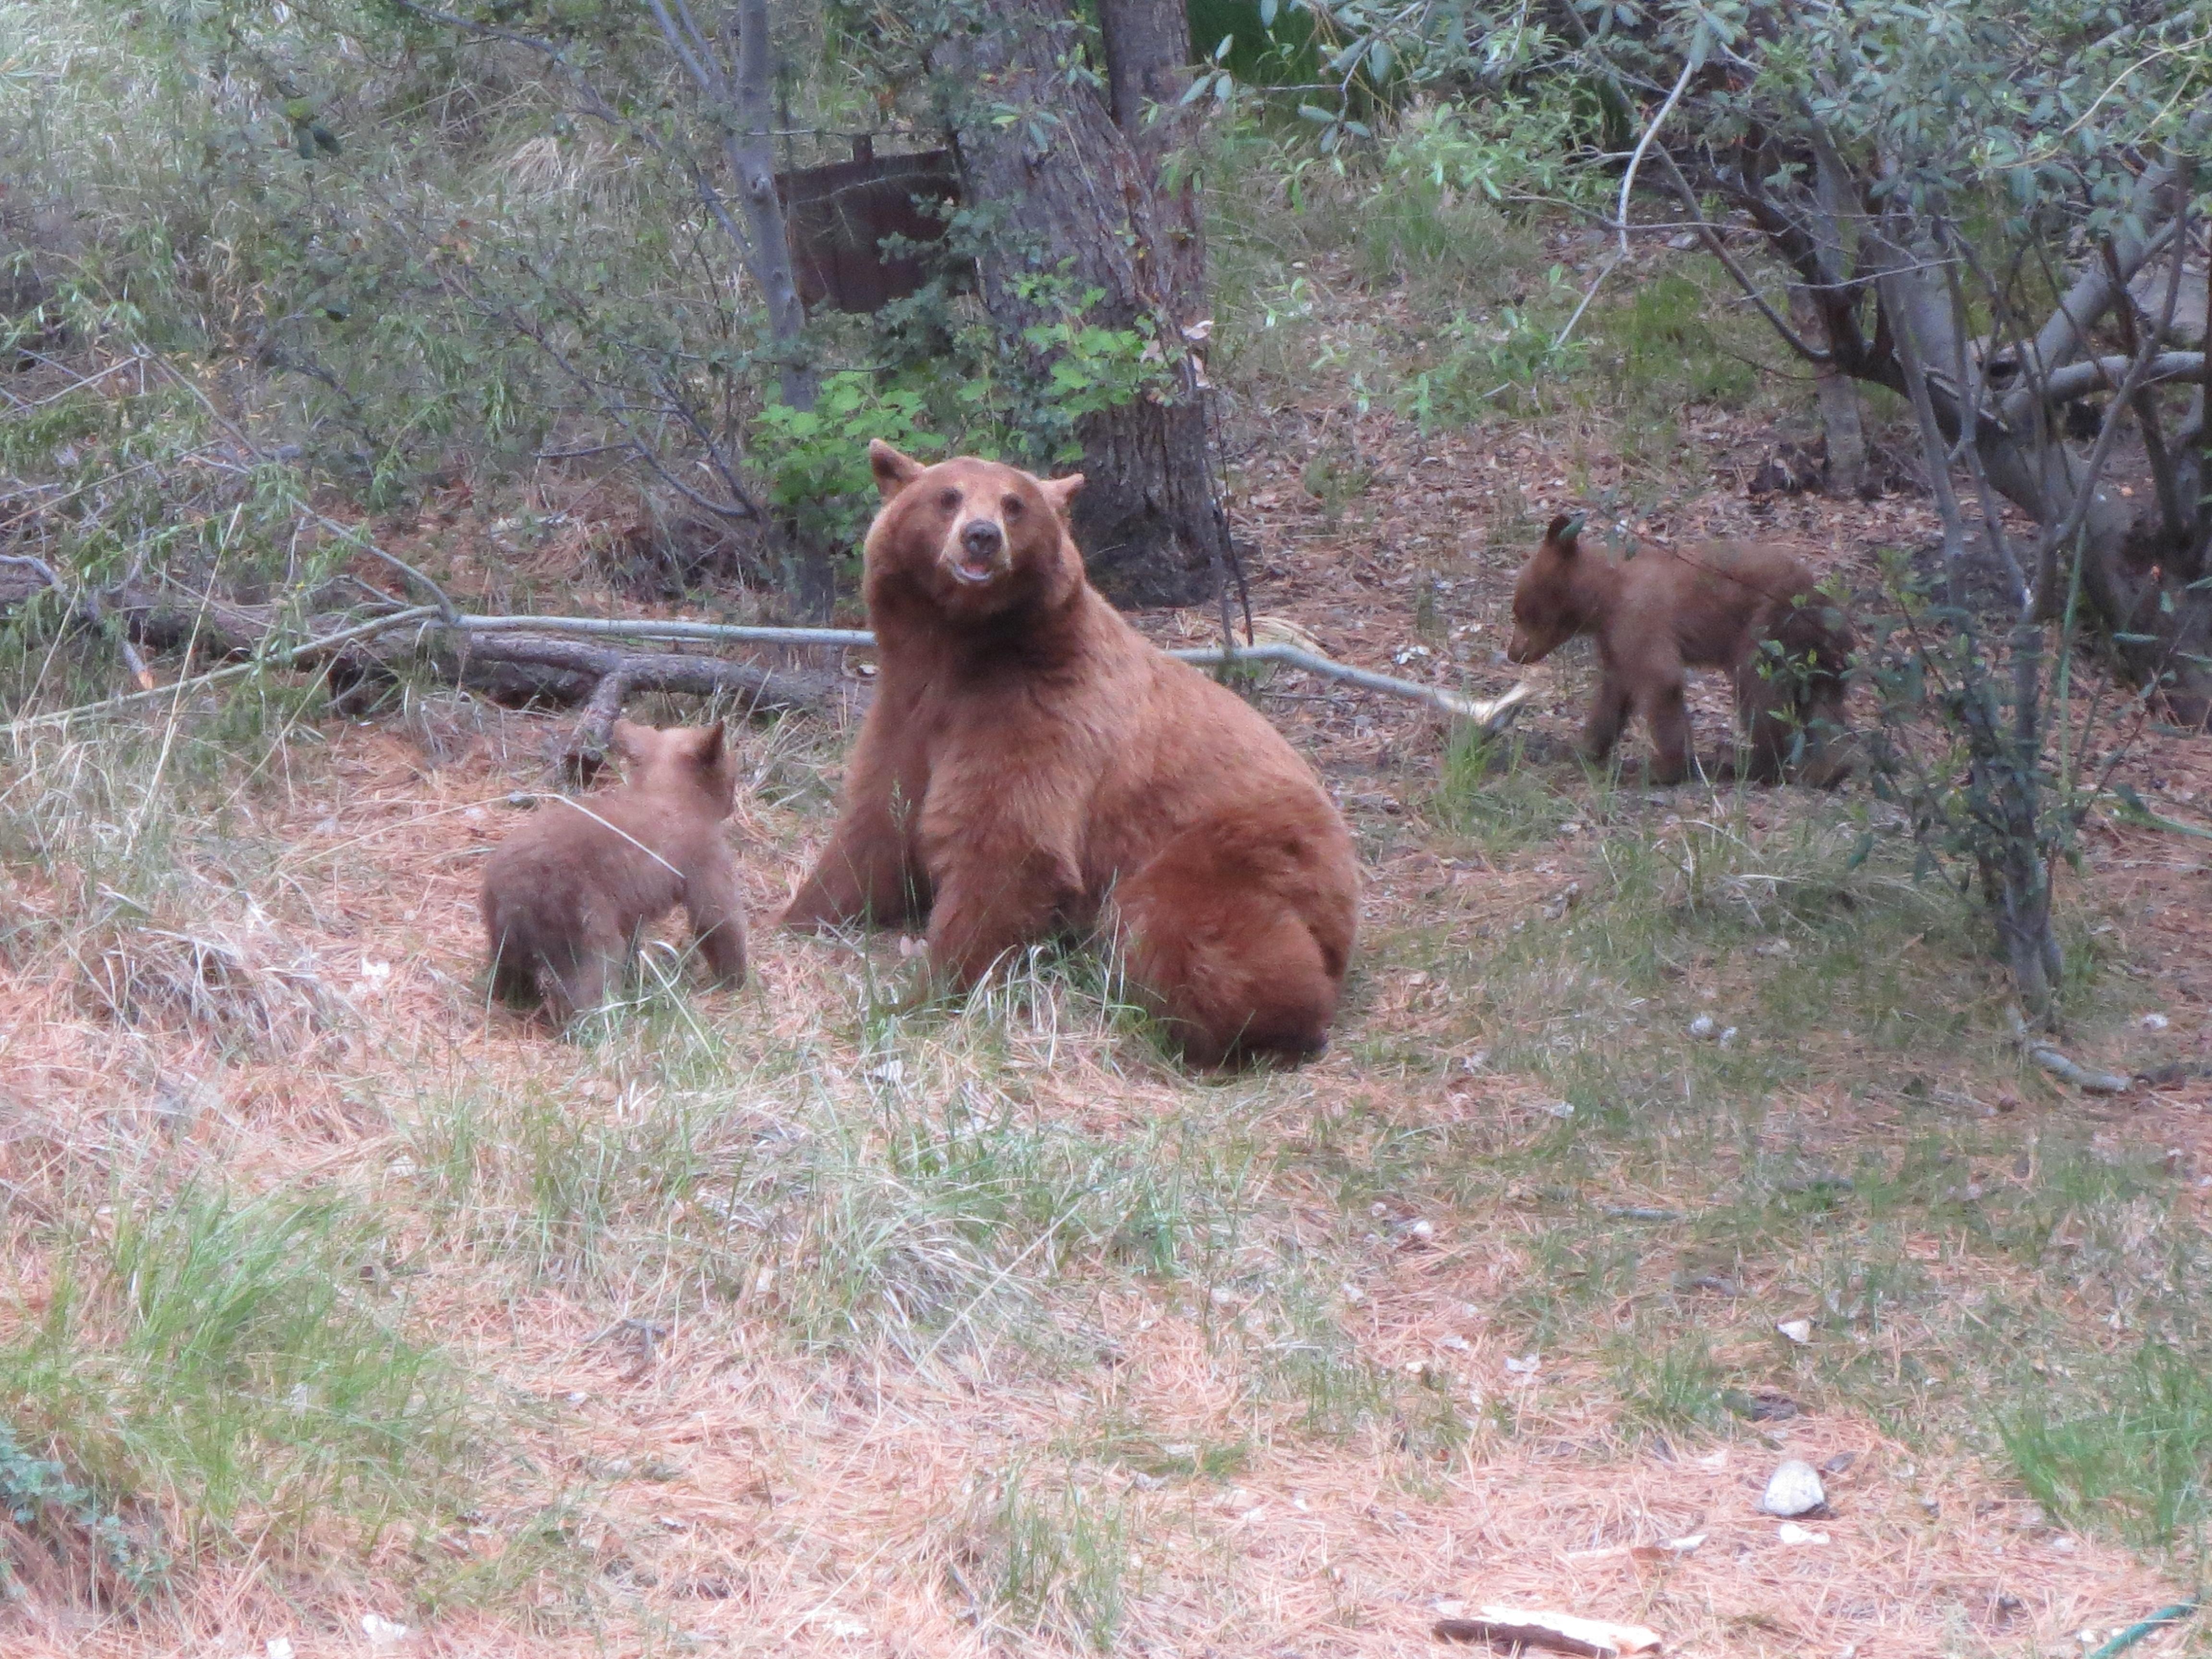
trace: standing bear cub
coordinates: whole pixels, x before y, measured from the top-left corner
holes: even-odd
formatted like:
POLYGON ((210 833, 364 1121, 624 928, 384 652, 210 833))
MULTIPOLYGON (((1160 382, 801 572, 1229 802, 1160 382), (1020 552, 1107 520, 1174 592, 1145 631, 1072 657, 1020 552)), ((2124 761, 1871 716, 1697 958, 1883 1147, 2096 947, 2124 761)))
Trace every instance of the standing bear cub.
POLYGON ((1572 636, 1595 635, 1602 673, 1586 724, 1583 750, 1592 761, 1609 757, 1632 712, 1645 720, 1656 751, 1647 775, 1653 782, 1679 782, 1691 768, 1692 735, 1685 695, 1686 669, 1700 666, 1731 672, 1751 779, 1774 782, 1789 769, 1802 736, 1795 771, 1802 781, 1825 787, 1839 783, 1849 769, 1833 741, 1842 730, 1848 661, 1857 641, 1848 619, 1817 591, 1813 573, 1796 558, 1771 550, 1717 543, 1690 550, 1647 549, 1622 562, 1578 549, 1581 516, 1559 515, 1516 580, 1508 659, 1517 665, 1539 662, 1572 636))
POLYGON ((1101 927, 1122 940, 1129 983, 1194 1065, 1314 1054, 1324 1047, 1355 936, 1358 871, 1347 830, 1313 771, 1261 717, 1232 693, 1147 643, 1089 584, 1066 517, 1082 477, 1046 481, 1005 465, 963 457, 927 467, 878 441, 869 451, 883 504, 866 540, 865 593, 879 653, 878 692, 864 720, 833 837, 784 916, 793 927, 927 918, 928 964, 939 988, 966 989, 1006 953, 1062 930, 1101 927))
POLYGON ((742 984, 747 967, 745 928, 736 862, 720 828, 734 810, 735 769, 721 726, 659 730, 617 720, 612 729, 612 745, 626 763, 620 787, 580 800, 550 798, 530 823, 495 850, 486 866, 482 897, 495 994, 514 1005, 544 1000, 559 1024, 599 1007, 633 962, 641 931, 681 903, 701 952, 718 981, 742 984))

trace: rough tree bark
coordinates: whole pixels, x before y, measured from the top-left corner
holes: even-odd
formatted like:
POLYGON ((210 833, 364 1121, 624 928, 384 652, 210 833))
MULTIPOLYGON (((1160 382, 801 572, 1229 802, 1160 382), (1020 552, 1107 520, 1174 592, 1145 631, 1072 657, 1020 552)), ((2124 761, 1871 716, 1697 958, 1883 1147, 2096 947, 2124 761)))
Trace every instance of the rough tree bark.
MULTIPOLYGON (((1860 401, 1854 382, 1832 361, 1814 365, 1817 407, 1822 422, 1827 466, 1826 493, 1836 497, 1857 496, 1866 484, 1867 457, 1860 401)), ((1816 303, 1802 284, 1791 284, 1788 295, 1792 321, 1808 341, 1825 347, 1826 337, 1816 303)))
POLYGON ((1231 554, 1212 447, 1206 381, 1186 332, 1204 319, 1203 263, 1194 185, 1163 189, 1159 161, 1181 133, 1173 107, 1188 48, 1183 7, 1173 0, 1107 0, 1101 9, 1109 65, 1111 105, 1081 65, 1081 26, 1063 0, 1000 0, 986 9, 945 5, 928 34, 929 63, 970 202, 1003 213, 1005 228, 980 260, 984 303, 1010 334, 1054 317, 1019 290, 1023 278, 1064 266, 1077 289, 1103 291, 1086 322, 1152 330, 1176 384, 1171 397, 1141 399, 1087 416, 1077 429, 1087 486, 1074 505, 1075 530, 1094 581, 1122 605, 1188 605, 1224 591, 1231 554), (1170 118, 1147 126, 1143 110, 1164 91, 1170 118))
MULTIPOLYGON (((798 290, 784 210, 775 186, 774 62, 768 0, 738 0, 725 15, 718 39, 701 24, 687 0, 647 0, 659 32, 696 88, 706 120, 719 128, 720 149, 733 179, 745 225, 742 234, 720 215, 764 305, 775 354, 780 400, 794 410, 811 410, 817 398, 817 378, 805 355, 805 311, 798 290)), ((827 617, 835 602, 836 552, 804 536, 793 524, 778 524, 777 535, 789 550, 790 581, 799 613, 811 619, 827 617)), ((699 191, 719 212, 711 186, 702 177, 699 191)))
MULTIPOLYGON (((2176 161, 2168 158, 2143 168, 2131 212, 2076 274, 2049 315, 2018 342, 1995 341, 1985 352, 1963 337, 1960 307, 1929 251, 1875 231, 1871 184, 1819 137, 1800 154, 1754 132, 1714 165, 1705 156, 1662 157, 1686 204, 1697 199, 1685 167, 1748 215, 1818 312, 1821 336, 1800 336, 1769 311, 1768 319, 1812 365, 1912 396, 1899 336, 1911 327, 1924 355, 1926 390, 1945 445, 1968 441, 1987 483, 2043 529, 2039 548, 2024 574, 2042 620, 2054 619, 2068 586, 2060 574, 2080 537, 2081 599, 2106 630, 2115 655, 2137 685, 2160 684, 2169 712, 2187 725, 2204 721, 2212 704, 2212 508, 2206 458, 2205 381, 2212 360, 2203 349, 2144 352, 2137 396, 2116 400, 2111 416, 2139 428, 2123 464, 2136 485, 2125 494, 2108 468, 2089 469, 2083 446, 2066 440, 2058 412, 2072 398, 2117 391, 2134 359, 2095 353, 2093 332, 2119 307, 2134 307, 2130 322, 2154 337, 2163 320, 2130 295, 2128 284, 2187 234, 2176 161), (2142 422, 2156 386, 2191 386, 2188 408, 2167 434, 2142 422), (1784 198, 1771 183, 1793 173, 1812 174, 1813 189, 1784 198)), ((1719 252, 1749 294, 1757 285, 1720 248, 1719 252)), ((2192 143, 2212 131, 2210 111, 2191 126, 2192 143)))

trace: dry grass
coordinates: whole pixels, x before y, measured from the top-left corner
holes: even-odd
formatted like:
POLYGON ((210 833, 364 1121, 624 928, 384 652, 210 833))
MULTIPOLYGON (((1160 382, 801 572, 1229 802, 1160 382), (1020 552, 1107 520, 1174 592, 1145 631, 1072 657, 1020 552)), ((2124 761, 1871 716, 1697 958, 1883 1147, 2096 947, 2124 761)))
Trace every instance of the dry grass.
MULTIPOLYGON (((560 1045, 482 1006, 473 902, 477 865, 538 773, 542 721, 444 701, 412 725, 336 726, 291 748, 279 780, 229 793, 220 836, 185 801, 131 899, 204 890, 192 925, 69 924, 89 878, 21 867, 3 1085, 21 1107, 7 1149, 15 1290, 0 1346, 35 1322, 53 1233, 90 1186, 126 1204, 185 1170, 246 1192, 331 1194, 365 1221, 362 1292, 383 1319, 444 1354, 476 1419, 457 1489, 379 1511, 383 1528, 247 1515, 210 1533, 174 1591, 113 1611, 34 1595, 12 1612, 11 1652, 229 1653, 283 1634, 305 1655, 358 1651, 361 1612, 403 1619, 429 1652, 975 1652, 1043 1641, 1138 1653, 1423 1650, 1437 1601, 1521 1598, 1656 1624, 1684 1653, 2002 1652, 2050 1647, 2166 1600, 2160 1573, 2092 1537, 2051 1532, 1937 1402, 1883 1426, 1863 1388, 1772 1334, 1773 1320, 1802 1312, 1895 1378, 1958 1337, 1940 1309, 2023 1274, 1954 1249, 1934 1222, 1902 1222, 1900 1253, 1942 1287, 1924 1308, 1869 1331, 1804 1300, 1818 1265, 1787 1250, 1729 1265, 1739 1297, 1562 1264, 1638 1224, 1586 1225, 1589 1202, 1683 1206, 1754 1171, 1764 1143, 1847 1166, 1892 1133, 1862 1085, 1886 1055, 1753 1104, 1750 1142, 1676 1163, 1632 1133, 1583 1145, 1553 1115, 1545 1005, 1574 993, 1577 968, 1528 946, 1563 877, 1602 880, 1576 837, 1439 864, 1453 837, 1374 805, 1357 811, 1373 865, 1366 968, 1337 1051, 1300 1073, 1212 1083, 1180 1076, 1116 1011, 1083 962, 1042 962, 963 1014, 892 1015, 898 945, 762 937, 758 981, 739 994, 656 992, 590 1043, 560 1045), (1674 1344, 1689 1318, 1714 1376, 1786 1389, 1814 1414, 1757 1433, 1637 1369, 1674 1344), (1780 1451, 1820 1461, 1850 1453, 1823 1546, 1783 1546, 1752 1501, 1780 1451), (1706 1542, 1677 1565, 1651 1569, 1614 1549, 1701 1531, 1706 1542), (219 878, 210 849, 240 839, 264 859, 219 878), (1515 1059, 1460 1067, 1476 1041, 1515 1059)), ((824 820, 812 771, 836 739, 787 729, 750 738, 757 790, 743 834, 750 896, 763 915, 789 889, 824 820)), ((1796 809, 1778 799, 1703 806, 1763 848, 1796 809)), ((24 787, 100 743, 21 762, 24 787)), ((1419 735, 1379 708, 1365 715, 1399 744, 1419 735)), ((1377 781, 1406 791, 1429 763, 1377 781)))

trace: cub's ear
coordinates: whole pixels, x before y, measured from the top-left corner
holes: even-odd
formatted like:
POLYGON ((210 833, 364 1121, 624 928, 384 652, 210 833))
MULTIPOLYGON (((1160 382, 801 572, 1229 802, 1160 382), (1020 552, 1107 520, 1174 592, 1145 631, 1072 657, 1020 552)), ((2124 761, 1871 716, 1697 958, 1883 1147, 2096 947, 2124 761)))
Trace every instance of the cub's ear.
POLYGON ((1552 520, 1546 532, 1546 540, 1557 546, 1564 554, 1575 552, 1578 537, 1585 521, 1586 514, 1578 513, 1572 514, 1559 514, 1552 520))
POLYGON ((1058 515, 1066 520, 1072 501, 1083 488, 1085 481, 1084 475, 1077 473, 1061 478, 1039 481, 1040 489, 1058 515))
POLYGON ((627 762, 634 765, 642 765, 648 759, 659 734, 655 728, 642 726, 618 717, 613 723, 610 733, 611 747, 627 762))
POLYGON ((696 732, 693 747, 695 761, 702 767, 711 767, 720 762, 725 751, 725 722, 719 720, 711 726, 696 732))
POLYGON ((898 493, 924 470, 922 465, 880 439, 871 441, 868 452, 872 471, 882 498, 887 501, 898 493))

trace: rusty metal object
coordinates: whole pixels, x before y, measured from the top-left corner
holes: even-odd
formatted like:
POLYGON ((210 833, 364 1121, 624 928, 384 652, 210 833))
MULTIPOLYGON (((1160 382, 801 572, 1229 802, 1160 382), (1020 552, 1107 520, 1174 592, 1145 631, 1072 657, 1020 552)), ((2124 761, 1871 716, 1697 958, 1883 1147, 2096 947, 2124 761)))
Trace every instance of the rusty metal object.
POLYGON ((778 174, 775 185, 784 204, 797 285, 802 301, 810 311, 825 303, 840 311, 866 314, 917 291, 929 277, 930 259, 919 246, 886 254, 881 243, 894 234, 918 246, 940 241, 947 222, 933 207, 961 200, 960 181, 952 153, 947 149, 878 158, 867 137, 854 138, 853 161, 778 174))

